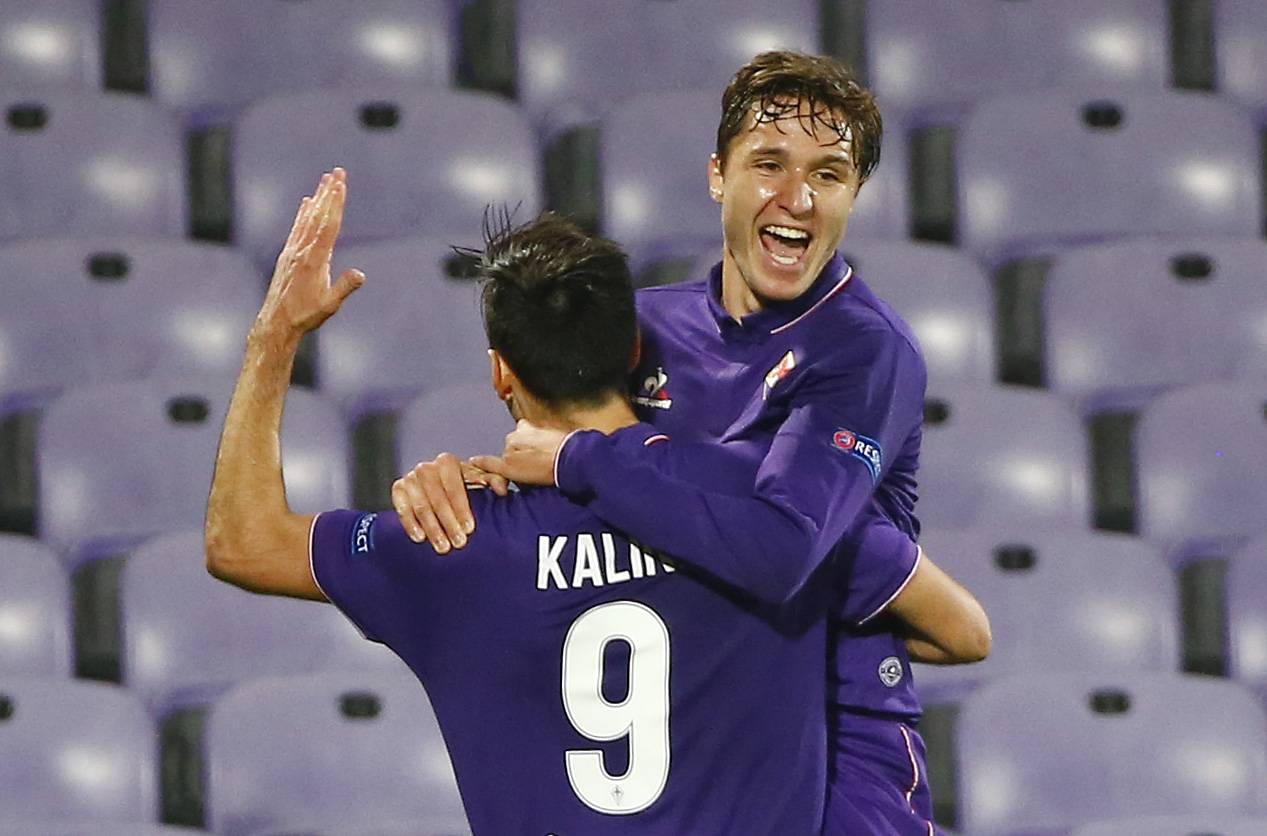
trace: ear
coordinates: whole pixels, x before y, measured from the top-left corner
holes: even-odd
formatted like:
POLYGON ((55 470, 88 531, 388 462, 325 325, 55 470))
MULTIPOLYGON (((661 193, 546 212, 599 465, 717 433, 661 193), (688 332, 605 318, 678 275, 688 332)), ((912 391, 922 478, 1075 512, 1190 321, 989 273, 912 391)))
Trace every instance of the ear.
POLYGON ((500 400, 507 401, 512 395, 513 390, 514 374, 510 367, 496 350, 489 349, 488 354, 490 361, 490 374, 493 388, 500 400))
POLYGON ((718 156, 715 152, 709 159, 708 170, 709 192, 713 200, 718 203, 722 202, 724 192, 723 189, 724 184, 722 172, 722 166, 718 156))

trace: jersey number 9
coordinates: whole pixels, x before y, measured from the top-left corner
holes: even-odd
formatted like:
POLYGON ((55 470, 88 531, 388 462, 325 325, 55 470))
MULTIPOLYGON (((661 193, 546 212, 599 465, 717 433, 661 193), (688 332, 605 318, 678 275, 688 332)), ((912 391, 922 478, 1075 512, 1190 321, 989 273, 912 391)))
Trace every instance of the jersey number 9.
POLYGON ((626 773, 614 777, 605 770, 603 751, 595 749, 568 750, 565 754, 567 773, 573 791, 586 806, 606 815, 630 815, 646 809, 664 792, 670 766, 669 718, 669 679, 670 649, 668 628, 656 611, 633 601, 617 601, 594 607, 575 619, 564 641, 562 664, 562 699, 571 726, 588 739, 605 742, 627 737, 629 757, 626 773), (602 693, 604 651, 608 643, 619 640, 629 644, 628 692, 622 702, 609 702, 602 693))

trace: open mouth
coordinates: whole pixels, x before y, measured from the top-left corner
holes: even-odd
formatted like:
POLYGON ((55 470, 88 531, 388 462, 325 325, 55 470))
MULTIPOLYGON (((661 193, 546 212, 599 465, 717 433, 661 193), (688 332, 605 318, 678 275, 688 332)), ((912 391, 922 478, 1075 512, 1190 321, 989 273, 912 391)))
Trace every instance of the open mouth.
POLYGON ((794 266, 800 263, 808 249, 812 236, 804 230, 778 225, 766 225, 760 229, 760 237, 764 248, 776 263, 785 266, 794 266))

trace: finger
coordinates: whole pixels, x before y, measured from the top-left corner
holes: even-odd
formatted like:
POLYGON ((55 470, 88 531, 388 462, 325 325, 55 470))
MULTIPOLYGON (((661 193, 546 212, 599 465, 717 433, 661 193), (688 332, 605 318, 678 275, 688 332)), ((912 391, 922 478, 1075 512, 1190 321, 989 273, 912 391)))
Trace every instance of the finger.
POLYGON ((462 464, 456 456, 450 453, 440 454, 435 461, 439 471, 440 480, 453 513, 454 521, 459 527, 453 534, 453 542, 459 548, 465 545, 466 536, 474 532, 475 524, 465 483, 462 464))
POLYGON ((488 487, 497 495, 501 497, 506 497, 509 493, 509 481, 506 477, 495 474, 489 474, 487 478, 488 487))
POLYGON ((496 456, 483 455, 470 458, 470 463, 491 475, 500 476, 507 479, 511 478, 508 465, 505 460, 496 456))
POLYGON ((346 184, 339 180, 335 179, 331 181, 327 203, 318 237, 318 245, 327 253, 332 250, 340 232, 347 192, 346 184))
POLYGON ((332 313, 337 311, 351 294, 363 286, 366 280, 365 274, 358 269, 353 268, 343 272, 336 281, 331 288, 331 300, 330 309, 332 313))
POLYGON ((413 542, 418 543, 425 542, 426 538, 425 533, 414 511, 414 506, 410 498, 406 480, 398 479, 393 483, 391 491, 391 498, 393 506, 401 522, 403 528, 413 542))
MULTIPOLYGON (((445 509, 446 503, 444 492, 434 465, 424 464, 414 470, 419 477, 418 483, 425 500, 420 504, 415 504, 415 511, 427 536, 438 554, 446 554, 451 548, 450 535, 437 513, 445 513, 451 517, 451 508, 445 509)), ((454 520, 453 527, 458 528, 454 520)))

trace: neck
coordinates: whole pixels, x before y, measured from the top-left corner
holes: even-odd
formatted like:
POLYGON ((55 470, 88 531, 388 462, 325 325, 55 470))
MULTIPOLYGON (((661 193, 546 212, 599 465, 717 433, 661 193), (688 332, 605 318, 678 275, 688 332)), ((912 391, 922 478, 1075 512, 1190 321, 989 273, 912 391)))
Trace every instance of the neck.
POLYGON ((622 428, 637 424, 638 420, 627 399, 622 396, 614 395, 597 406, 569 405, 556 408, 525 409, 525 418, 537 425, 566 432, 585 429, 599 430, 605 434, 610 434, 622 428))
POLYGON ((724 249, 722 267, 721 290, 721 304, 735 321, 740 321, 743 317, 761 310, 764 306, 761 300, 751 289, 740 274, 728 247, 724 249))

